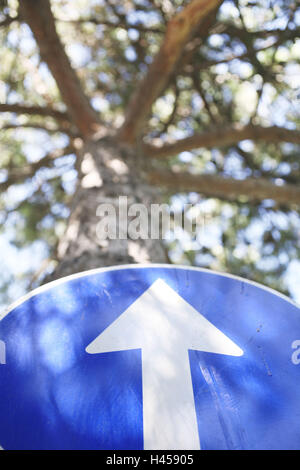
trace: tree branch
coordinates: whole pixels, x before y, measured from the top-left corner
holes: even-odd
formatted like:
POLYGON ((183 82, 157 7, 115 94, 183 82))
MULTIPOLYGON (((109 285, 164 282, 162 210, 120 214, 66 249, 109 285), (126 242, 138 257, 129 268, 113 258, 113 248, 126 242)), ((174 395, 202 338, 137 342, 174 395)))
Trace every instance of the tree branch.
POLYGON ((15 104, 0 104, 0 112, 9 112, 19 114, 37 115, 47 117, 51 117, 57 120, 65 122, 70 124, 70 119, 68 113, 62 112, 54 109, 50 107, 32 106, 15 104))
POLYGON ((190 151, 199 148, 213 148, 229 146, 244 140, 262 140, 266 142, 275 143, 288 142, 296 144, 300 144, 300 131, 277 127, 278 126, 264 127, 250 124, 242 127, 238 126, 234 127, 216 128, 210 131, 188 137, 177 141, 171 144, 166 144, 159 147, 148 144, 144 144, 143 149, 145 156, 155 158, 169 157, 184 151, 190 151))
POLYGON ((50 0, 19 0, 19 10, 21 19, 27 23, 31 29, 39 47, 42 60, 46 62, 59 88, 62 98, 67 106, 70 117, 82 135, 86 136, 91 135, 100 127, 100 122, 96 113, 90 104, 82 89, 81 85, 77 76, 71 65, 67 55, 56 31, 54 18, 51 9, 50 0))
POLYGON ((232 23, 223 23, 225 22, 217 24, 218 31, 220 34, 225 33, 233 37, 236 37, 245 40, 245 38, 250 38, 253 40, 260 38, 261 39, 265 39, 271 36, 279 36, 283 38, 283 40, 297 38, 299 37, 300 30, 299 26, 293 29, 279 29, 281 28, 260 30, 254 31, 246 30, 237 26, 232 23))
POLYGON ((32 129, 44 131, 50 134, 61 133, 63 133, 73 138, 76 136, 72 133, 72 130, 68 127, 51 127, 44 124, 42 124, 27 122, 28 123, 18 124, 10 123, 2 125, 1 128, 2 132, 4 130, 26 129, 32 129))
POLYGON ((165 171, 152 170, 148 174, 148 180, 151 184, 165 187, 177 192, 197 192, 209 197, 216 197, 222 199, 234 201, 244 199, 252 201, 262 201, 269 198, 279 204, 292 205, 300 205, 300 187, 292 184, 277 185, 265 179, 248 178, 243 180, 238 180, 231 178, 227 178, 216 175, 207 174, 195 175, 183 172, 165 171))
POLYGON ((203 19, 221 3, 221 0, 193 0, 168 23, 165 36, 159 51, 149 68, 148 73, 138 86, 136 91, 130 101, 125 118, 125 121, 119 132, 119 138, 124 141, 131 143, 135 141, 140 132, 145 120, 149 114, 153 103, 163 90, 168 82, 177 63, 180 58, 184 47, 194 31, 203 19))

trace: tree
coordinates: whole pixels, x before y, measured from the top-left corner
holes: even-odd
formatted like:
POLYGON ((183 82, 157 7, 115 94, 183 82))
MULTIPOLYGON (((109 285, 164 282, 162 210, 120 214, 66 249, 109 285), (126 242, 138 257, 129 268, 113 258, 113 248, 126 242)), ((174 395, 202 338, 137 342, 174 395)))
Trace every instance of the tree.
POLYGON ((299 257, 299 233, 300 171, 298 153, 300 141, 299 112, 296 106, 300 67, 299 10, 295 1, 230 0, 129 0, 122 2, 115 0, 77 0, 71 3, 61 0, 9 0, 1 2, 1 104, 1 214, 4 232, 10 234, 11 242, 20 247, 42 240, 47 248, 49 263, 36 272, 30 285, 96 267, 139 262, 181 262, 223 270, 262 282, 286 292, 283 277, 290 261, 299 257), (204 233, 185 234, 164 244, 160 240, 142 239, 101 240, 97 235, 98 205, 107 200, 116 205, 119 196, 128 196, 133 203, 173 202, 181 210, 184 202, 197 202, 205 217, 204 233))

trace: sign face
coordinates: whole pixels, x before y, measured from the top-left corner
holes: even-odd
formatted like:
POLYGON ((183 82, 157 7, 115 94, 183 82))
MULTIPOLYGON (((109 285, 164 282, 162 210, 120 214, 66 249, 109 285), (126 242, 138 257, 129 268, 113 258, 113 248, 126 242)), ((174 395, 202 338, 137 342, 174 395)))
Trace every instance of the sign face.
POLYGON ((0 317, 0 445, 5 449, 104 449, 108 450, 137 449, 300 449, 300 309, 285 297, 269 289, 241 279, 201 269, 166 265, 133 265, 89 271, 56 281, 36 290, 0 317))

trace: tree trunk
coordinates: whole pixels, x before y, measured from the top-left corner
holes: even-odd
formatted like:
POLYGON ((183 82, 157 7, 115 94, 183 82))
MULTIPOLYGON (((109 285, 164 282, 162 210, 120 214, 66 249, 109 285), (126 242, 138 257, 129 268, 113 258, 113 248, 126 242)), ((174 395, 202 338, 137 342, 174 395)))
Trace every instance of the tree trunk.
POLYGON ((52 280, 78 272, 100 267, 124 264, 153 262, 160 263, 168 262, 167 253, 161 239, 140 238, 135 240, 128 236, 128 231, 124 224, 124 207, 122 211, 123 218, 119 219, 119 196, 124 203, 126 195, 129 207, 132 204, 143 204, 149 211, 151 203, 159 203, 159 191, 144 181, 142 165, 145 161, 136 148, 130 147, 119 143, 111 137, 106 137, 98 141, 89 140, 83 143, 79 151, 77 168, 79 173, 78 186, 72 201, 70 215, 66 232, 58 245, 58 264, 53 274, 46 281, 52 280), (109 203, 117 210, 116 226, 117 230, 116 239, 105 239, 99 235, 99 223, 101 219, 99 215, 99 205, 109 203))

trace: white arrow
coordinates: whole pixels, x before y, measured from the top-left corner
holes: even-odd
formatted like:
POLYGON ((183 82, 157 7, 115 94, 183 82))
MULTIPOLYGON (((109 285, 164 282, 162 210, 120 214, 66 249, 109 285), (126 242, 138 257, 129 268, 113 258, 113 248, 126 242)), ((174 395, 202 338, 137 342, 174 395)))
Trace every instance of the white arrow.
POLYGON ((189 349, 236 356, 243 356, 243 351, 190 305, 162 280, 158 279, 121 315, 108 327, 86 348, 87 352, 92 354, 123 350, 142 349, 143 416, 144 440, 144 449, 154 450, 200 449, 199 435, 198 431, 188 351, 189 349))
POLYGON ((6 349, 5 342, 1 340, 0 341, 0 364, 6 364, 6 349))

